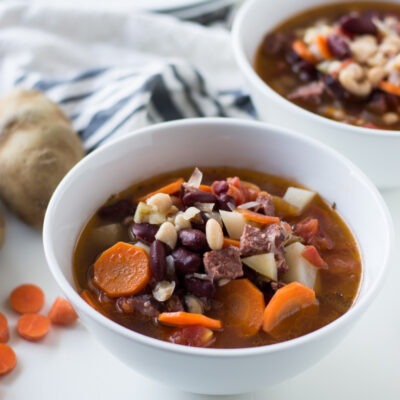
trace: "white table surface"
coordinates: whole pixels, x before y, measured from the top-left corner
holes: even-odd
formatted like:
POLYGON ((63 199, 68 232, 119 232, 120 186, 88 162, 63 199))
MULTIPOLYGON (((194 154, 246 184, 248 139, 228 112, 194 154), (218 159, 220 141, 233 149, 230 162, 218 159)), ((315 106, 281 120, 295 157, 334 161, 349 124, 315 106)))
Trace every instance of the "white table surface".
MULTIPOLYGON (((6 242, 0 252, 0 310, 9 317, 11 336, 10 344, 18 355, 18 365, 12 373, 0 379, 0 400, 49 399, 66 400, 79 399, 136 399, 191 400, 206 399, 207 396, 184 393, 158 384, 132 371, 109 353, 93 338, 81 323, 69 328, 53 328, 43 342, 31 343, 19 338, 15 331, 17 317, 8 306, 8 296, 11 289, 24 282, 35 283, 42 287, 46 294, 45 313, 56 296, 62 294, 48 271, 42 248, 40 233, 27 227, 6 211, 5 216, 8 230, 6 242)), ((400 399, 400 296, 400 259, 399 236, 397 236, 397 251, 382 290, 366 313, 342 343, 317 365, 291 380, 255 393, 227 397, 236 400, 287 399, 327 400, 350 399, 380 399, 385 400, 400 399)), ((383 193, 395 220, 396 232, 400 232, 400 190, 383 193)))

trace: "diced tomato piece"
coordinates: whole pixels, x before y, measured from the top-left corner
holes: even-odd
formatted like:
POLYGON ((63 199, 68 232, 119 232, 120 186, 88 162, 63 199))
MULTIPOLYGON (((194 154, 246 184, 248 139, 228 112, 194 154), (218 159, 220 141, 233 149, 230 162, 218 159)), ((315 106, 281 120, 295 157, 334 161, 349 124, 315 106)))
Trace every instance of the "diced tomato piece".
POLYGON ((306 218, 306 219, 302 221, 295 225, 294 229, 296 234, 300 236, 308 243, 309 243, 311 239, 317 236, 319 227, 318 220, 314 218, 306 218))
POLYGON ((312 264, 317 267, 321 267, 326 265, 324 261, 321 257, 314 245, 310 245, 305 247, 302 253, 302 257, 304 258, 312 264))
POLYGON ((245 201, 244 195, 243 194, 241 190, 235 186, 231 184, 229 184, 229 189, 227 193, 230 196, 235 199, 236 203, 236 207, 237 206, 244 203, 245 201))
POLYGON ((205 327, 198 325, 194 325, 190 326, 187 326, 175 329, 168 339, 172 343, 178 344, 195 347, 206 347, 210 345, 214 342, 215 338, 213 331, 205 327))

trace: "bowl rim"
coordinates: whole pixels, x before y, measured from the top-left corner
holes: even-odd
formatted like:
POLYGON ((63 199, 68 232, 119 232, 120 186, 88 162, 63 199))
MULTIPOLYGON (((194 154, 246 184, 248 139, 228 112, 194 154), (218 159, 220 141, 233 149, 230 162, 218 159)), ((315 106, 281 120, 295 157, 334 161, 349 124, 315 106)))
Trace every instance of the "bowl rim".
POLYGON ((392 257, 394 238, 394 228, 392 218, 385 202, 377 189, 363 172, 349 160, 335 150, 313 139, 290 130, 262 122, 229 118, 192 118, 153 125, 136 130, 101 146, 86 156, 71 169, 57 187, 49 203, 44 222, 43 231, 43 242, 45 257, 51 273, 62 290, 71 301, 75 305, 88 317, 109 330, 128 339, 138 342, 143 345, 163 351, 187 355, 216 358, 239 357, 262 355, 287 350, 308 343, 318 336, 324 336, 341 327, 361 313, 375 296, 374 295, 381 286, 381 283, 392 257), (291 138, 305 142, 311 146, 328 153, 339 162, 348 167, 369 192, 384 216, 382 223, 387 236, 385 247, 382 252, 382 266, 376 278, 371 284, 367 295, 357 299, 348 311, 337 319, 325 326, 308 334, 280 343, 256 347, 227 349, 201 348, 185 346, 171 343, 150 337, 131 330, 115 322, 96 311, 84 301, 73 286, 66 278, 57 262, 52 242, 51 221, 55 218, 58 200, 79 175, 81 170, 95 158, 101 157, 103 153, 113 151, 125 142, 129 142, 134 138, 139 138, 151 132, 155 133, 169 130, 184 126, 198 126, 202 127, 221 126, 240 126, 244 129, 250 129, 255 128, 273 132, 291 138))
MULTIPOLYGON (((333 120, 305 109, 296 104, 291 102, 271 88, 268 84, 261 79, 254 69, 252 65, 248 60, 245 54, 241 39, 243 26, 248 17, 248 13, 255 7, 256 7, 261 0, 247 0, 238 10, 233 22, 231 34, 231 40, 234 56, 239 67, 242 72, 250 81, 264 96, 268 97, 272 96, 272 100, 287 108, 291 112, 302 114, 304 118, 311 119, 318 127, 318 124, 325 124, 337 130, 342 129, 351 131, 356 134, 374 136, 379 135, 385 137, 395 137, 400 136, 400 130, 378 129, 361 127, 333 120)), ((346 3, 348 2, 338 0, 338 4, 346 3)), ((395 3, 393 0, 385 0, 386 2, 395 3)), ((304 10, 315 8, 316 7, 306 7, 304 10)), ((374 3, 370 0, 365 1, 374 3)), ((273 4, 272 1, 267 4, 273 4)))

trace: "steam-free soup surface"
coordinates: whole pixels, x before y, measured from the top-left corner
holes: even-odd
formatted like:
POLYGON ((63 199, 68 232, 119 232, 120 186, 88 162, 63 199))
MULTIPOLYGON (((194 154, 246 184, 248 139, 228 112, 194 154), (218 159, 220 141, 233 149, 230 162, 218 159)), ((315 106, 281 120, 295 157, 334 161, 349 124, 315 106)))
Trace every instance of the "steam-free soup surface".
MULTIPOLYGON (((336 211, 334 204, 329 204, 317 194, 301 212, 282 199, 289 187, 301 187, 295 182, 254 171, 225 168, 200 168, 204 175, 200 189, 182 188, 171 196, 176 207, 173 212, 180 213, 189 207, 182 204, 182 195, 191 191, 204 191, 218 199, 217 203, 212 212, 201 212, 191 222, 191 228, 204 232, 204 225, 209 218, 219 219, 218 214, 221 209, 229 210, 251 198, 256 199, 246 203, 253 212, 264 217, 269 213, 279 218, 281 225, 273 223, 265 226, 250 220, 248 230, 256 234, 271 225, 283 230, 286 243, 276 240, 276 248, 269 247, 277 274, 275 280, 257 272, 244 263, 226 272, 229 278, 224 281, 211 264, 206 266, 205 257, 195 273, 178 268, 178 264, 167 269, 162 279, 175 285, 172 296, 164 301, 157 301, 154 297, 156 282, 154 274, 142 289, 132 295, 112 296, 94 278, 94 265, 104 258, 102 253, 118 242, 142 244, 141 235, 134 227, 133 215, 137 218, 138 199, 143 196, 182 177, 186 182, 194 169, 185 169, 161 175, 135 185, 123 192, 112 196, 109 200, 91 219, 84 229, 77 243, 74 258, 74 274, 78 290, 87 301, 100 312, 117 323, 142 334, 162 340, 197 346, 224 348, 237 348, 267 345, 304 335, 328 324, 342 315, 350 308, 356 297, 361 277, 361 263, 357 245, 350 231, 336 211), (285 279, 287 268, 286 250, 291 242, 309 248, 314 246, 324 264, 317 267, 318 273, 313 288, 316 298, 316 302, 282 321, 272 333, 266 332, 262 326, 263 315, 253 317, 257 328, 243 329, 242 322, 233 321, 232 313, 250 313, 246 321, 252 318, 252 312, 263 302, 262 312, 279 290, 289 284, 290 279, 285 279), (208 317, 222 322, 222 329, 208 329, 203 331, 190 328, 186 331, 181 327, 160 322, 158 318, 161 313, 170 311, 201 312, 208 317), (239 290, 246 290, 246 297, 254 296, 250 309, 227 310, 230 306, 225 302, 235 289, 232 283, 237 281, 239 290), (212 287, 197 287, 208 274, 215 277, 209 283, 212 287), (274 202, 266 207, 260 207, 262 199, 274 202), (147 309, 141 299, 148 301, 147 309), (243 198, 239 198, 240 193, 247 193, 243 198), (233 180, 227 177, 239 177, 233 180)), ((166 254, 173 254, 182 247, 195 253, 190 244, 185 248, 178 231, 178 240, 174 250, 163 244, 166 254)), ((242 234, 240 252, 241 262, 245 259, 242 255, 255 253, 242 234)), ((240 253, 238 247, 232 246, 226 258, 240 253)), ((208 248, 196 252, 201 257, 212 250, 208 248)), ((223 233, 226 238, 230 235, 224 225, 223 233)), ((171 221, 177 220, 173 213, 171 221)))
POLYGON ((312 112, 331 119, 361 127, 399 130, 400 126, 400 8, 398 4, 379 2, 350 2, 322 6, 307 10, 284 21, 271 32, 267 33, 256 54, 254 65, 256 72, 272 89, 290 101, 312 112))

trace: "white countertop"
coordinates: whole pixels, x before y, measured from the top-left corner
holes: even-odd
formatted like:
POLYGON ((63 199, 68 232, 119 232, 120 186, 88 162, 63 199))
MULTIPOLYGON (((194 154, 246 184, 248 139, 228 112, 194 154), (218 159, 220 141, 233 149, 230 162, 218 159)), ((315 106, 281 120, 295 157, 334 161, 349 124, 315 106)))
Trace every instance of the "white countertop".
MULTIPOLYGON (((8 295, 15 286, 25 282, 39 284, 47 294, 44 312, 47 312, 54 298, 61 293, 49 273, 43 253, 40 233, 25 226, 9 213, 5 213, 7 228, 7 239, 0 253, 0 310, 9 317, 11 336, 10 344, 18 355, 18 365, 12 373, 0 379, 0 400, 45 399, 67 400, 76 399, 154 399, 195 400, 204 398, 208 396, 189 394, 165 387, 147 379, 132 371, 106 351, 89 333, 81 323, 69 328, 52 328, 47 337, 40 343, 31 343, 19 338, 15 331, 17 317, 8 304, 8 295)), ((400 249, 398 245, 396 254, 381 292, 366 313, 342 343, 316 366, 291 380, 259 392, 236 396, 227 396, 231 399, 273 400, 294 399, 320 400, 357 399, 381 399, 388 400, 400 398, 400 297, 400 249)), ((400 219, 400 190, 383 193, 393 216, 399 245, 400 219)))

